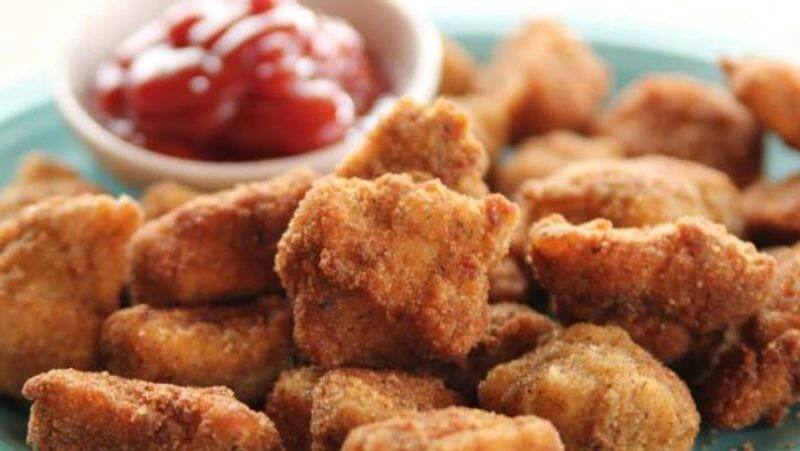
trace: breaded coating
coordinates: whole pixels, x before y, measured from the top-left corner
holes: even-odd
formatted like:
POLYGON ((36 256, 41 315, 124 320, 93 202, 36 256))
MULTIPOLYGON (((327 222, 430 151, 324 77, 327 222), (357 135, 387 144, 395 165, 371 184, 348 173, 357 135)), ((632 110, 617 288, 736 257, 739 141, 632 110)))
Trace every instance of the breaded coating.
POLYGON ((54 370, 31 379, 24 385, 23 394, 33 402, 27 440, 28 444, 38 450, 252 450, 281 450, 280 438, 273 424, 264 414, 252 411, 235 399, 231 391, 223 387, 205 388, 193 388, 131 380, 103 373, 89 373, 72 370, 54 370))
POLYGON ((602 137, 585 137, 569 131, 555 131, 546 135, 532 137, 519 144, 516 151, 508 158, 499 163, 493 174, 493 185, 494 191, 499 192, 510 198, 514 196, 521 185, 529 179, 542 179, 573 163, 589 160, 600 160, 620 158, 623 154, 623 149, 611 139, 602 137))
POLYGON ((461 407, 452 407, 426 412, 405 414, 380 422, 362 426, 352 431, 345 442, 342 451, 530 451, 560 451, 565 449, 557 431, 550 422, 535 416, 520 416, 512 418, 480 410, 461 407))
POLYGON ((474 90, 478 71, 475 59, 457 42, 445 36, 442 36, 443 53, 442 70, 441 78, 439 88, 439 94, 459 96, 467 94, 474 90))
POLYGON ((119 311, 108 318, 103 326, 100 344, 107 370, 114 374, 135 379, 189 386, 225 386, 231 388, 238 399, 251 405, 260 405, 269 389, 282 370, 291 364, 292 345, 291 340, 292 327, 290 309, 285 299, 274 297, 268 297, 245 305, 160 309, 143 304, 119 311))
POLYGON ((300 205, 279 245, 276 268, 293 304, 295 342, 315 364, 328 368, 348 365, 368 367, 410 366, 431 360, 457 361, 463 359, 484 334, 488 323, 489 272, 507 252, 511 235, 518 221, 518 208, 500 195, 491 195, 480 200, 461 195, 448 189, 437 180, 415 183, 410 176, 389 174, 372 181, 329 177, 316 183, 300 205))
POLYGON ((733 234, 741 235, 743 231, 743 220, 741 210, 741 193, 726 174, 711 168, 689 161, 661 156, 644 156, 627 160, 601 161, 588 161, 574 164, 546 178, 526 182, 519 191, 518 199, 523 207, 525 222, 529 224, 552 214, 560 214, 573 223, 580 223, 600 218, 610 220, 616 227, 640 227, 674 221, 686 216, 701 216, 722 224, 733 234))
POLYGON ((755 180, 761 174, 762 138, 760 128, 750 112, 725 90, 684 75, 674 74, 648 76, 629 86, 620 96, 615 105, 598 120, 597 128, 600 134, 614 138, 624 147, 628 155, 661 154, 694 161, 716 168, 726 173, 740 186, 744 186, 755 180))
POLYGON ((303 367, 286 371, 281 374, 267 400, 265 412, 274 422, 282 438, 283 444, 287 451, 305 451, 311 448, 311 434, 310 430, 311 414, 313 403, 313 391, 325 371, 316 367, 303 367))
POLYGON ((491 160, 496 160, 510 141, 511 111, 501 95, 483 94, 470 94, 465 96, 445 98, 459 107, 472 120, 472 130, 475 136, 484 146, 491 160))
POLYGON ((748 57, 737 60, 723 58, 720 63, 721 68, 727 77, 729 85, 734 94, 752 113, 767 128, 775 132, 790 146, 800 149, 800 67, 787 63, 759 57, 748 57))
POLYGON ((742 207, 746 230, 746 236, 758 244, 767 246, 772 245, 791 244, 800 241, 800 174, 796 174, 783 181, 777 182, 762 180, 749 186, 744 192, 742 207))
POLYGON ((527 302, 531 292, 530 283, 526 273, 517 261, 510 256, 506 256, 489 273, 489 303, 510 302, 516 302, 523 303, 527 302))
POLYGON ((777 424, 784 419, 800 396, 800 247, 776 249, 770 252, 778 261, 777 277, 768 303, 751 319, 732 333, 730 338, 723 344, 709 372, 698 384, 698 402, 705 418, 718 427, 728 429, 739 429, 755 424, 761 420, 771 425, 777 424))
POLYGON ((408 173, 418 181, 438 178, 448 187, 461 193, 477 197, 485 196, 489 191, 483 179, 489 167, 489 160, 485 149, 472 133, 470 119, 452 103, 441 99, 426 107, 406 98, 398 102, 393 109, 366 137, 363 145, 344 160, 336 170, 336 175, 347 178, 354 177, 365 179, 374 179, 389 173, 408 173))
POLYGON ((671 371, 634 343, 625 331, 616 327, 579 324, 564 330, 534 351, 515 361, 496 367, 480 386, 480 406, 508 415, 536 415, 552 422, 561 435, 567 449, 618 450, 691 450, 699 428, 700 418, 687 386, 671 371))
POLYGON ((448 384, 471 397, 475 395, 478 385, 492 368, 500 364, 513 360, 534 349, 543 337, 556 330, 558 326, 553 320, 524 305, 511 303, 498 303, 490 306, 490 325, 485 337, 470 351, 465 367, 452 366, 444 372, 448 384))
POLYGON ((74 196, 82 194, 98 194, 104 192, 101 188, 86 181, 74 170, 42 154, 36 152, 27 154, 20 164, 13 179, 0 193, 0 218, 5 218, 19 211, 25 207, 55 196, 74 196))
POLYGON ((312 451, 336 451, 340 449, 349 431, 363 425, 384 420, 396 415, 409 412, 432 410, 462 404, 463 401, 459 395, 447 389, 442 381, 430 376, 418 376, 390 370, 380 371, 357 369, 342 369, 329 372, 321 378, 313 391, 313 403, 311 419, 312 451))
POLYGON ((146 219, 154 219, 163 215, 171 211, 202 194, 201 192, 180 183, 171 181, 161 181, 153 184, 147 187, 141 196, 140 201, 145 214, 146 219))
POLYGON ((20 390, 27 379, 42 372, 56 368, 94 369, 99 365, 98 339, 103 319, 119 308, 125 268, 125 250, 130 238, 142 221, 142 213, 138 206, 128 198, 116 200, 108 196, 88 194, 69 198, 53 198, 39 203, 0 223, 0 347, 0 393, 20 398, 20 390))
POLYGON ((527 24, 507 38, 496 51, 488 66, 479 78, 479 92, 495 95, 501 103, 507 105, 512 116, 513 136, 520 137, 563 129, 580 130, 586 128, 601 105, 609 90, 610 76, 605 63, 583 42, 562 25, 551 21, 537 20, 527 24))
POLYGON ((559 318, 566 323, 587 322, 617 325, 627 330, 635 341, 666 363, 672 364, 687 356, 691 350, 693 342, 705 334, 721 330, 730 323, 741 322, 754 313, 767 301, 775 277, 776 265, 774 257, 758 252, 752 244, 741 241, 725 231, 724 227, 699 217, 691 217, 649 228, 613 228, 609 221, 597 220, 576 227, 559 216, 551 216, 535 224, 530 231, 530 258, 537 280, 549 294, 552 307, 559 318))
POLYGON ((241 185, 230 190, 198 197, 167 214, 145 224, 136 234, 131 245, 130 291, 133 301, 157 306, 205 304, 256 295, 265 292, 279 292, 281 287, 273 268, 277 245, 299 203, 317 176, 308 169, 300 168, 264 182, 241 185))

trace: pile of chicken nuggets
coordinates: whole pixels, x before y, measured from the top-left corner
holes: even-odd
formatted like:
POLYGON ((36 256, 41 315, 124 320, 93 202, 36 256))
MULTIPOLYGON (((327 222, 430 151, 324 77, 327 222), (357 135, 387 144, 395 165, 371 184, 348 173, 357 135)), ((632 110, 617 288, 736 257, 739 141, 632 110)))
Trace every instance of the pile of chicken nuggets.
POLYGON ((162 449, 331 451, 692 449, 702 419, 724 430, 781 422, 800 395, 800 212, 800 178, 775 183, 762 178, 762 137, 769 129, 791 146, 800 146, 800 67, 760 58, 722 59, 730 90, 677 74, 655 74, 632 84, 616 101, 604 105, 613 80, 604 60, 557 22, 533 21, 511 35, 483 67, 446 37, 441 97, 427 106, 401 99, 330 176, 299 168, 265 181, 208 194, 168 181, 151 186, 139 199, 111 197, 67 167, 36 154, 27 157, 0 199, 0 394, 33 402, 27 440, 36 449, 162 449))

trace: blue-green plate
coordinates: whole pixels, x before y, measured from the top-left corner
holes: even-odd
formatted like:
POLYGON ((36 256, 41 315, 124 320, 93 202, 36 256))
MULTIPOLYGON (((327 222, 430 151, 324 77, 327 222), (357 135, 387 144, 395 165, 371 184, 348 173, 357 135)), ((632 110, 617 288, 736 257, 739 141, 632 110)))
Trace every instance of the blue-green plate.
MULTIPOLYGON (((652 72, 681 72, 714 82, 721 82, 721 77, 714 64, 715 59, 722 53, 737 55, 760 50, 745 43, 726 41, 698 33, 688 34, 679 31, 643 29, 622 24, 599 23, 590 19, 576 19, 566 21, 580 32, 613 67, 617 91, 639 76, 652 72)), ((0 92, 0 184, 7 182, 18 160, 30 149, 40 149, 79 169, 89 178, 104 185, 114 193, 125 192, 125 188, 105 174, 62 123, 50 98, 45 77, 36 77, 19 83, 0 92)), ((755 427, 739 432, 724 432, 705 427, 697 443, 696 450, 727 450, 740 448, 747 442, 759 450, 800 449, 800 413, 796 409, 781 426, 775 428, 755 427)), ((440 17, 438 21, 443 30, 456 38, 479 57, 487 57, 493 45, 516 21, 509 18, 472 18, 462 17, 440 17)), ((24 441, 27 408, 8 401, 0 400, 0 449, 14 450, 26 448, 24 441)), ((800 158, 782 146, 776 138, 769 137, 765 170, 773 177, 782 177, 800 168, 800 158)))

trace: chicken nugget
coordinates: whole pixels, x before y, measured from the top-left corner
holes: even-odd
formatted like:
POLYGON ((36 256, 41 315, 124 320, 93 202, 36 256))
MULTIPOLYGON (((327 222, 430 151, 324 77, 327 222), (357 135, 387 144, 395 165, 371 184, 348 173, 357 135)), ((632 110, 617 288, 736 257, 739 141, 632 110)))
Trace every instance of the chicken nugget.
POLYGON ((800 174, 796 174, 781 182, 774 182, 767 180, 762 180, 749 186, 743 193, 742 207, 747 237, 760 245, 787 245, 800 241, 800 174))
POLYGON ((463 400, 458 394, 447 389, 442 381, 430 376, 417 376, 397 371, 385 370, 342 369, 329 372, 321 378, 313 391, 313 402, 310 427, 312 438, 312 451, 335 451, 340 449, 349 431, 359 426, 390 418, 395 415, 408 412, 430 410, 462 404, 463 400))
POLYGON ((520 189, 518 198, 523 207, 525 221, 529 224, 552 214, 560 214, 573 223, 580 223, 600 218, 610 220, 616 227, 641 227, 674 221, 686 216, 701 216, 726 226, 731 233, 739 235, 743 232, 743 222, 741 210, 741 194, 729 178, 722 172, 688 161, 662 156, 645 156, 627 160, 607 161, 590 161, 574 164, 542 180, 530 180, 520 189))
POLYGON ((662 154, 694 161, 716 168, 728 174, 738 186, 744 186, 755 180, 761 174, 762 144, 762 134, 759 126, 749 111, 724 89, 678 74, 649 75, 628 87, 620 96, 616 104, 599 119, 596 129, 600 134, 614 138, 622 145, 628 155, 662 154))
POLYGON ((310 427, 313 402, 313 391, 326 371, 316 367, 310 366, 286 371, 281 374, 267 400, 265 411, 274 422, 282 438, 284 447, 289 451, 305 451, 311 448, 311 436, 310 427))
POLYGON ((489 292, 489 303, 512 302, 526 303, 531 295, 531 286, 525 271, 521 268, 519 263, 512 256, 507 256, 490 271, 489 278, 490 289, 489 292))
POLYGON ((495 161, 510 141, 511 113, 509 107, 499 95, 483 94, 470 94, 465 96, 449 97, 444 98, 453 103, 470 118, 474 135, 484 146, 489 156, 490 161, 495 161))
POLYGON ((552 216, 534 224, 530 232, 530 258, 537 280, 549 294, 552 307, 559 318, 566 323, 587 322, 619 325, 627 330, 635 341, 666 363, 675 364, 688 355, 695 340, 706 334, 721 330, 730 323, 741 322, 754 313, 767 301, 775 275, 776 263, 774 257, 758 252, 754 246, 727 233, 724 227, 699 217, 691 217, 649 228, 614 228, 608 220, 597 220, 578 226, 568 223, 562 216, 552 216))
POLYGON ((609 91, 610 75, 605 63, 583 42, 562 25, 552 21, 536 20, 525 25, 514 33, 499 46, 485 71, 480 74, 477 91, 493 95, 511 111, 513 135, 519 137, 562 129, 582 130, 588 126, 609 91))
POLYGON ((163 181, 152 184, 146 188, 140 199, 141 204, 144 211, 146 219, 154 219, 163 215, 171 211, 202 194, 201 192, 180 183, 171 181, 163 181))
POLYGON ((536 415, 552 422, 568 449, 619 450, 648 450, 652 449, 691 450, 699 428, 700 418, 687 386, 677 376, 632 341, 624 330, 616 327, 578 324, 557 333, 549 341, 518 360, 496 367, 480 385, 480 406, 508 415, 536 415))
POLYGON ((555 131, 546 135, 532 137, 519 144, 516 151, 507 159, 499 163, 493 174, 493 184, 494 190, 512 198, 523 183, 530 179, 542 179, 573 163, 589 160, 600 160, 620 158, 623 154, 622 147, 609 138, 601 137, 585 137, 569 131, 555 131))
POLYGON ((281 371, 291 363, 291 316, 287 300, 277 297, 268 297, 245 305, 162 309, 141 305, 119 311, 109 317, 103 326, 100 344, 107 371, 121 376, 149 381, 191 386, 226 386, 232 389, 238 399, 251 405, 256 405, 264 401, 267 392, 281 371))
POLYGON ((98 339, 103 319, 119 308, 125 268, 125 250, 129 240, 143 218, 138 205, 126 198, 116 200, 108 196, 87 194, 69 198, 52 198, 41 202, 0 223, 0 347, 0 393, 19 398, 23 383, 29 378, 50 369, 69 367, 80 369, 93 369, 99 364, 98 339))
POLYGON ((500 364, 513 360, 534 349, 543 338, 558 328, 557 324, 549 318, 524 305, 511 303, 499 303, 490 306, 490 323, 488 331, 484 337, 469 353, 466 365, 462 367, 452 365, 444 371, 445 377, 449 385, 472 398, 476 393, 477 386, 490 370, 500 364))
POLYGON ((135 235, 131 244, 130 272, 128 276, 131 296, 135 303, 145 303, 157 306, 205 304, 257 295, 263 292, 280 292, 281 287, 273 268, 277 245, 295 210, 316 177, 311 170, 300 168, 264 182, 245 184, 219 193, 201 196, 157 219, 147 222, 135 235))
POLYGON ((461 407, 453 407, 426 412, 410 413, 397 416, 387 420, 359 427, 350 432, 341 451, 531 451, 560 451, 565 449, 557 431, 550 422, 531 415, 512 418, 480 410, 461 407))
POLYGON ((784 419, 800 395, 800 247, 791 247, 769 251, 778 261, 777 274, 770 298, 765 306, 741 327, 737 327, 722 344, 708 373, 697 384, 698 403, 705 418, 718 427, 726 429, 739 429, 755 424, 761 420, 774 426, 784 419))
POLYGON ((0 193, 0 218, 8 217, 25 207, 54 196, 73 196, 83 194, 98 194, 104 192, 101 188, 86 181, 74 170, 39 153, 28 153, 20 164, 13 179, 0 193))
POLYGON ((54 370, 31 379, 24 385, 24 395, 33 402, 27 440, 29 445, 39 450, 220 450, 281 450, 280 438, 273 424, 264 414, 252 411, 235 399, 231 391, 223 387, 205 388, 193 388, 131 380, 103 373, 89 373, 73 370, 54 370))
POLYGON ((775 132, 790 146, 800 149, 800 87, 800 67, 787 63, 759 57, 748 57, 738 60, 723 58, 720 62, 720 67, 726 75, 730 87, 737 99, 744 104, 757 119, 769 129, 775 132))
POLYGON ((488 324, 488 273, 507 252, 512 232, 518 221, 518 208, 500 195, 491 195, 479 200, 453 192, 436 180, 416 184, 410 176, 389 174, 372 181, 329 177, 316 183, 301 203, 279 245, 276 268, 293 304, 295 342, 316 364, 328 368, 348 365, 369 367, 410 366, 430 360, 456 361, 464 358, 483 335, 488 324))
POLYGON ((367 136, 363 145, 342 162, 336 171, 336 175, 347 178, 354 177, 365 179, 374 179, 389 173, 408 173, 418 181, 438 178, 448 187, 461 193, 477 197, 485 196, 489 191, 483 179, 489 167, 489 159, 483 146, 472 133, 470 119, 453 104, 445 100, 438 100, 430 106, 423 106, 407 98, 398 102, 394 108, 367 136))
POLYGON ((474 90, 478 71, 475 59, 457 42, 445 36, 442 36, 443 53, 442 70, 441 78, 439 88, 439 94, 459 96, 467 94, 474 90))

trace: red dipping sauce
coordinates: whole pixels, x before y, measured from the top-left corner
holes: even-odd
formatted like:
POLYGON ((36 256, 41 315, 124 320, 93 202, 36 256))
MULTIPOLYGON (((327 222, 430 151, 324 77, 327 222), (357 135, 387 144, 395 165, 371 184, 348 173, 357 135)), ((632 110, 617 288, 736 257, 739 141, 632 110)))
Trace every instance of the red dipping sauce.
POLYGON ((377 98, 387 90, 386 80, 371 58, 359 33, 343 20, 317 14, 292 0, 187 0, 169 9, 162 17, 138 30, 121 43, 113 57, 101 65, 97 72, 92 97, 98 116, 108 129, 129 141, 160 153, 195 160, 224 161, 257 160, 298 154, 342 140, 360 115, 369 111, 377 98))

